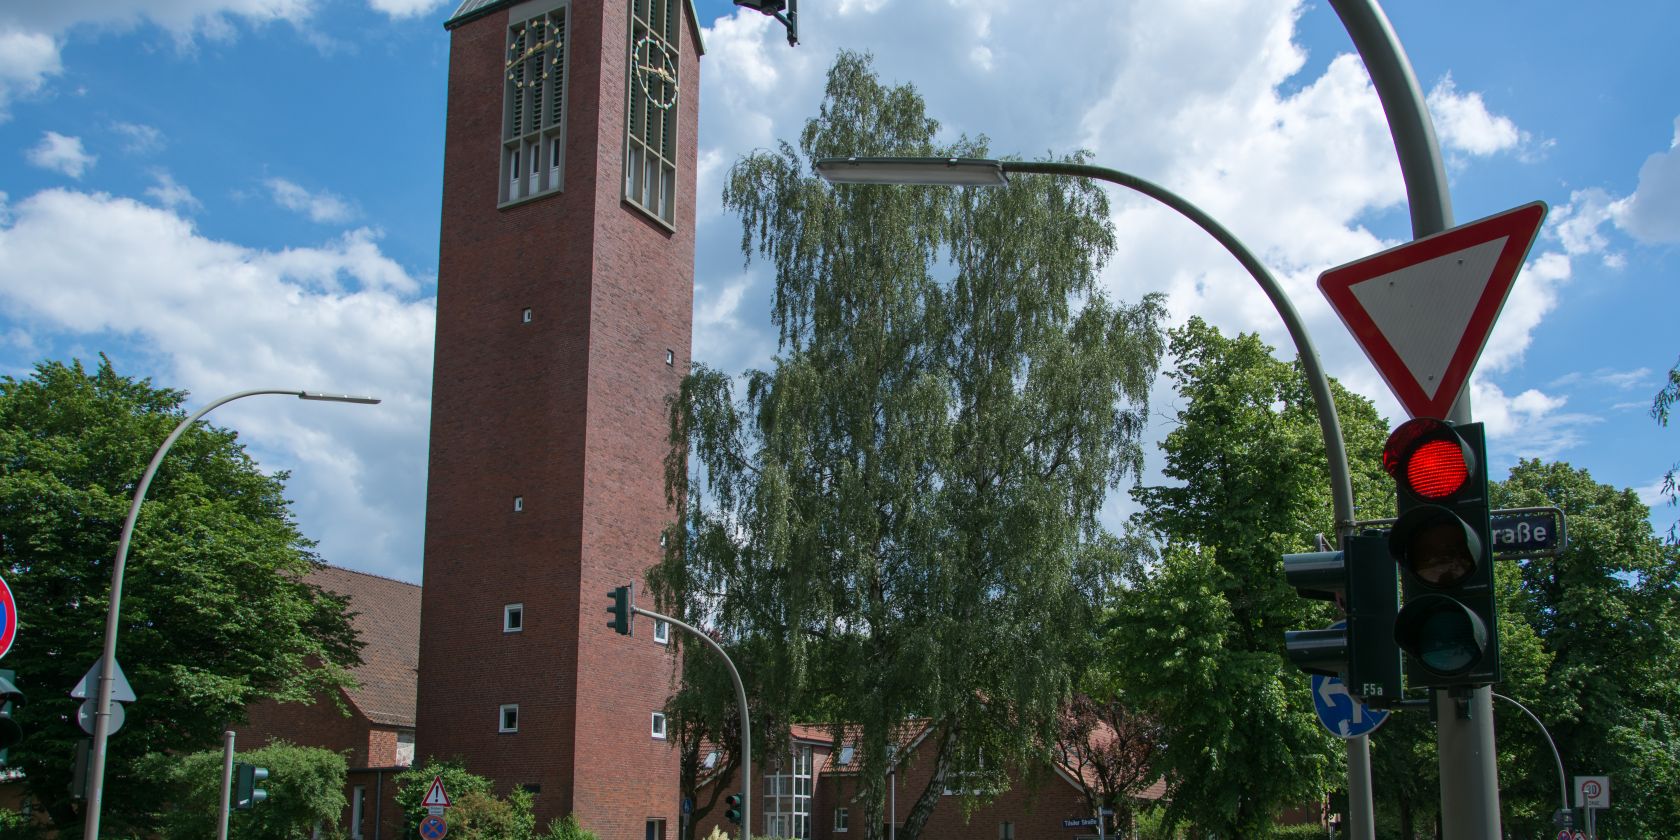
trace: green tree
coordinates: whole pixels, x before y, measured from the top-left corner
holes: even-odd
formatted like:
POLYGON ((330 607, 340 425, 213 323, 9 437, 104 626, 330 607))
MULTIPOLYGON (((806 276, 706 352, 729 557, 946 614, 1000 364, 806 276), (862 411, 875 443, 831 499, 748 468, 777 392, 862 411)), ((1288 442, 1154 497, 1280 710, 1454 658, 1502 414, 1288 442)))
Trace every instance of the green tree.
POLYGON ((740 403, 728 376, 697 364, 673 408, 672 493, 685 492, 690 451, 706 484, 688 495, 688 541, 649 576, 661 603, 689 617, 706 616, 732 642, 750 638, 765 646, 755 681, 767 706, 859 725, 863 824, 874 838, 883 823, 889 733, 912 716, 933 721, 931 781, 907 808, 899 838, 915 840, 953 773, 970 779, 1044 758, 1076 669, 1068 653, 1091 630, 1097 512, 1107 492, 1140 466, 1145 399, 1161 354, 1159 299, 1124 307, 1108 301, 1095 279, 1114 246, 1103 192, 1080 181, 1028 176, 996 189, 828 187, 811 173, 810 160, 830 156, 887 154, 985 156, 984 141, 936 142, 938 127, 911 86, 883 87, 866 56, 843 52, 829 72, 825 99, 799 140, 736 162, 723 198, 744 222, 743 252, 770 262, 777 276, 772 317, 780 333, 780 353, 770 371, 748 371, 740 403))
MULTIPOLYGON (((236 755, 236 760, 269 769, 271 777, 260 786, 269 792, 268 799, 249 810, 230 812, 229 836, 249 840, 289 840, 319 831, 322 838, 342 838, 337 826, 346 805, 344 791, 347 766, 343 756, 325 749, 276 743, 264 748, 236 755)), ((219 748, 180 756, 153 754, 139 764, 145 774, 161 781, 164 805, 154 822, 164 838, 203 838, 216 836, 220 805, 223 753, 219 748)))
MULTIPOLYGON (((1599 815, 1600 830, 1623 838, 1669 838, 1680 821, 1680 549, 1657 538, 1650 525, 1648 508, 1633 491, 1596 483, 1587 471, 1568 464, 1524 460, 1492 491, 1495 508, 1554 504, 1566 511, 1569 546, 1557 557, 1525 559, 1521 565, 1521 621, 1537 635, 1544 654, 1531 658, 1543 671, 1506 662, 1507 684, 1500 691, 1526 694, 1523 700, 1550 728, 1570 774, 1610 774, 1616 797, 1615 808, 1599 815)), ((1527 810, 1534 821, 1549 814, 1557 797, 1547 749, 1535 746, 1533 756, 1514 778, 1530 780, 1517 791, 1532 803, 1527 810)), ((1501 752, 1537 738, 1515 710, 1500 709, 1501 752)))
MULTIPOLYGON (((1282 575, 1281 556, 1312 549, 1315 535, 1334 533, 1325 454, 1313 401, 1300 367, 1276 359, 1254 334, 1227 338, 1198 318, 1170 332, 1170 351, 1177 367, 1170 373, 1183 404, 1163 445, 1166 477, 1178 483, 1133 490, 1140 507, 1133 524, 1160 544, 1160 557, 1133 566, 1133 583, 1111 614, 1110 661, 1117 692, 1159 720, 1166 733, 1158 767, 1169 780, 1171 803, 1165 818, 1229 836, 1260 836, 1282 808, 1312 801, 1336 783, 1340 751, 1313 718, 1307 678, 1283 657, 1284 631, 1327 624, 1331 610, 1300 599, 1282 575)), ((1388 430, 1369 402, 1333 383, 1361 517, 1378 518, 1392 512, 1392 486, 1380 468, 1380 452, 1388 430)))
MULTIPOLYGON (((213 747, 227 724, 243 719, 245 706, 257 699, 301 700, 350 681, 346 667, 359 659, 343 600, 301 580, 316 562, 282 494, 285 475, 267 476, 231 432, 200 424, 179 439, 152 484, 136 529, 126 570, 118 659, 140 700, 126 707, 126 724, 110 739, 103 816, 113 836, 131 826, 154 794, 134 765, 146 752, 188 752, 213 747)), ((31 700, 16 712, 27 736, 11 753, 11 764, 24 770, 30 796, 62 828, 81 824, 81 815, 67 793, 75 740, 81 735, 72 724, 78 702, 64 695, 99 657, 108 602, 111 564, 133 489, 157 446, 183 418, 184 393, 119 375, 104 358, 92 374, 77 363, 42 362, 29 379, 0 378, 0 564, 21 608, 17 642, 6 662, 31 700)))
MULTIPOLYGON (((1667 382, 1654 398, 1650 412, 1660 425, 1667 427, 1672 407, 1680 400, 1680 363, 1667 373, 1667 382)), ((1677 483, 1677 474, 1680 474, 1680 463, 1675 463, 1665 474, 1661 490, 1662 494, 1668 497, 1670 505, 1680 505, 1680 483, 1677 483)), ((1680 542, 1680 520, 1670 526, 1668 536, 1670 543, 1680 542)))

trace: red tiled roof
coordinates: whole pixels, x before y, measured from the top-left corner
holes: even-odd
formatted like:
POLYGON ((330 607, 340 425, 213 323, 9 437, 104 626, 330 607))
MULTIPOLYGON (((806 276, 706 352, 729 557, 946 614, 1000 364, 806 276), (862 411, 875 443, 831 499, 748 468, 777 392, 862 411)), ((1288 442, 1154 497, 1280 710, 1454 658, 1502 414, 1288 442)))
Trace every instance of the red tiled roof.
POLYGON ((351 669, 359 687, 346 690, 349 699, 370 721, 379 724, 410 728, 415 726, 421 586, 331 566, 320 566, 306 576, 306 581, 336 594, 348 596, 353 626, 364 645, 361 651, 362 664, 351 669))

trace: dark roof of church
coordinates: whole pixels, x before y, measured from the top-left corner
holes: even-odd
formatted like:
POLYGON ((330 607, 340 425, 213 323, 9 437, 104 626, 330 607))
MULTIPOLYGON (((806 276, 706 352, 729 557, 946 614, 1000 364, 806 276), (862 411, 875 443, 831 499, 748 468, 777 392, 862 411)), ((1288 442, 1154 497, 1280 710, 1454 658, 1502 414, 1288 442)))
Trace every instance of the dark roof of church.
MULTIPOLYGON (((521 0, 462 0, 460 5, 444 24, 447 30, 500 9, 512 5, 521 0)), ((693 0, 685 0, 689 19, 696 27, 696 35, 700 45, 699 52, 702 56, 705 52, 704 39, 699 27, 699 17, 693 0)))
POLYGON ((362 664, 350 669, 360 686, 347 691, 349 699, 372 723, 409 728, 415 727, 415 712, 420 621, 421 586, 332 566, 321 566, 308 574, 305 580, 330 592, 348 597, 353 627, 364 644, 361 652, 362 664))

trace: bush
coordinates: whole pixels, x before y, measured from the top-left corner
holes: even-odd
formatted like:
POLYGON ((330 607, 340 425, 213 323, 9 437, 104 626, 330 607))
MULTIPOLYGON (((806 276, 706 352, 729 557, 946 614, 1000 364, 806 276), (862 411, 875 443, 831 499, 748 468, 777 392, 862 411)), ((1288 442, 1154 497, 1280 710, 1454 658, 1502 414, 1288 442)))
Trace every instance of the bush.
MULTIPOLYGON (((284 840, 309 835, 319 827, 322 840, 336 840, 343 837, 337 824, 346 805, 344 791, 347 766, 343 756, 324 749, 277 742, 262 749, 236 754, 236 761, 268 768, 271 777, 260 786, 268 792, 268 799, 247 811, 232 811, 228 834, 247 840, 284 840)), ((185 840, 217 836, 223 755, 220 749, 177 756, 152 753, 141 761, 143 772, 161 781, 169 806, 157 815, 161 838, 185 840)))
POLYGON ((541 840, 600 840, 596 834, 582 828, 574 814, 568 814, 566 817, 552 821, 542 836, 541 840))

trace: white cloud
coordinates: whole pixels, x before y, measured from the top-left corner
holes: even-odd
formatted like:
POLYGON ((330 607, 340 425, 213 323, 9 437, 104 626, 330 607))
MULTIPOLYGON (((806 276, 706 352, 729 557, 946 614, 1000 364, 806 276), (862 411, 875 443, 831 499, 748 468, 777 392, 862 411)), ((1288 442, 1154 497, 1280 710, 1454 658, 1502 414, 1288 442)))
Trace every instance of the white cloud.
POLYGON ((1515 395, 1508 395, 1496 385, 1477 375, 1472 382, 1471 393, 1472 405, 1476 419, 1485 424, 1487 435, 1508 457, 1556 460, 1567 450, 1581 443, 1586 428, 1601 422, 1601 418, 1592 415, 1565 411, 1567 398, 1547 394, 1535 389, 1527 389, 1515 395))
POLYGON ((345 199, 328 191, 311 192, 298 184, 282 178, 275 177, 264 180, 275 202, 284 208, 303 214, 311 220, 320 223, 339 223, 349 221, 357 214, 345 199))
POLYGON ((152 169, 151 173, 155 182, 154 186, 147 188, 145 194, 155 200, 163 207, 170 210, 193 211, 202 209, 202 204, 187 187, 176 182, 171 174, 161 169, 152 169))
POLYGON ((1651 154, 1640 168, 1636 191, 1617 207, 1616 224, 1637 239, 1647 242, 1668 243, 1680 242, 1680 117, 1676 117, 1674 136, 1668 151, 1651 154))
POLYGON ((1516 149, 1529 139, 1509 118, 1489 112, 1480 92, 1459 93, 1450 74, 1443 77, 1426 97, 1440 142, 1449 149, 1480 157, 1516 149))
POLYGON ((45 131, 39 143, 26 152, 26 158, 31 164, 41 168, 56 171, 75 179, 80 179, 86 170, 96 164, 97 156, 87 153, 79 137, 66 136, 53 131, 45 131))
POLYGON ((112 124, 111 129, 124 138, 124 151, 130 154, 140 155, 151 154, 162 150, 166 144, 161 131, 153 126, 119 121, 112 124))
POLYGON ((441 8, 444 4, 443 0, 368 0, 369 7, 395 19, 410 18, 430 13, 441 8))
POLYGON ((43 88, 48 77, 60 74, 62 69, 58 43, 50 33, 8 27, 0 18, 0 123, 9 118, 9 103, 16 98, 36 93, 43 88))
POLYGON ((411 580, 418 578, 419 534, 413 519, 423 497, 435 300, 416 296, 422 283, 381 253, 371 232, 358 230, 321 244, 268 252, 202 236, 188 220, 168 210, 105 194, 52 189, 10 205, 11 220, 0 229, 0 304, 10 320, 32 325, 32 332, 54 335, 86 354, 134 342, 165 369, 159 380, 191 390, 190 406, 232 391, 262 386, 370 393, 386 399, 378 407, 350 407, 272 398, 245 400, 216 411, 213 422, 235 428, 266 467, 295 471, 288 489, 305 532, 321 540, 321 554, 335 562, 411 580))

